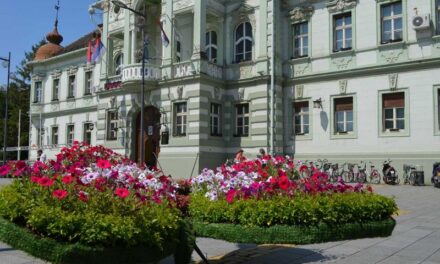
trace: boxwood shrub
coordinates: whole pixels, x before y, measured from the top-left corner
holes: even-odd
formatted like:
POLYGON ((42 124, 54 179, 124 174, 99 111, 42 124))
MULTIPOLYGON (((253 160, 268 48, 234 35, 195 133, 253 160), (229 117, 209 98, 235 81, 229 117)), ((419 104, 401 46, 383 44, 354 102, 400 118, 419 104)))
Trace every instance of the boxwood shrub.
POLYGON ((371 193, 350 193, 320 194, 312 195, 300 193, 292 197, 282 196, 276 196, 269 199, 242 199, 229 203, 224 199, 212 201, 204 195, 200 193, 194 193, 191 197, 189 208, 189 213, 192 219, 197 222, 212 223, 221 223, 236 224, 249 227, 255 226, 264 227, 268 227, 276 225, 299 226, 316 226, 320 224, 325 224, 330 226, 351 223, 359 223, 384 220, 390 218, 397 210, 397 206, 394 199, 371 193))

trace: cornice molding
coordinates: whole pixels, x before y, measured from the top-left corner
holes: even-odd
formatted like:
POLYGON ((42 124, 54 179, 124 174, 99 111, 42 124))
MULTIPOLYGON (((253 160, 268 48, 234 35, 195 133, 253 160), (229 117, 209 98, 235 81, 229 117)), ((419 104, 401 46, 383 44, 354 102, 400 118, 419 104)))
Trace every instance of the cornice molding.
MULTIPOLYGON (((357 4, 357 0, 330 0, 326 5, 329 11, 329 12, 333 13, 346 11, 351 9, 355 7, 357 4)), ((382 0, 377 0, 380 1, 382 0)))
POLYGON ((289 12, 291 23, 296 23, 306 21, 308 21, 313 14, 314 12, 314 7, 312 6, 298 6, 300 7, 296 7, 289 12))

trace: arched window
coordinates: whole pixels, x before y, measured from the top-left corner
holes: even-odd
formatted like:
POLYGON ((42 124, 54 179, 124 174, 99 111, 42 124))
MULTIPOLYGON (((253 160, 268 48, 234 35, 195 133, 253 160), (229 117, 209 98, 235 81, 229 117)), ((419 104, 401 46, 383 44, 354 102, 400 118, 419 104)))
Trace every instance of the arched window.
POLYGON ((235 62, 238 63, 242 61, 247 61, 252 59, 252 44, 253 40, 252 31, 252 25, 248 22, 244 22, 237 27, 235 31, 235 62))
POLYGON ((117 54, 114 61, 115 61, 114 66, 115 64, 115 75, 120 75, 122 73, 123 63, 123 53, 118 53, 120 54, 117 54))
POLYGON ((206 33, 206 43, 205 50, 207 58, 210 62, 214 62, 215 63, 217 59, 217 35, 215 31, 210 31, 206 33))

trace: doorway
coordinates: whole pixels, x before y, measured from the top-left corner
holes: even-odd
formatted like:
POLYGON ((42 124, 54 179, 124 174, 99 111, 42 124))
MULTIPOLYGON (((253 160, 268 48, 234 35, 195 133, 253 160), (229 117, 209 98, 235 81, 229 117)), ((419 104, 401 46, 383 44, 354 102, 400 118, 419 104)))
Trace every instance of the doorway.
POLYGON ((135 160, 139 163, 144 163, 150 167, 154 166, 155 168, 157 165, 157 159, 159 154, 160 148, 160 121, 161 115, 159 109, 153 106, 148 106, 144 108, 144 162, 141 161, 141 136, 142 138, 141 129, 141 112, 138 113, 136 121, 136 158, 135 160))

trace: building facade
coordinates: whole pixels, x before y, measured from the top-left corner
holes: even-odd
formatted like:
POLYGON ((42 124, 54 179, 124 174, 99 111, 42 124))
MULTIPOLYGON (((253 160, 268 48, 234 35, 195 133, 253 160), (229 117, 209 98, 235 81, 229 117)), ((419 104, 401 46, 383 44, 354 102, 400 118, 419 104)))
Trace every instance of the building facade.
MULTIPOLYGON (((124 1, 131 8, 147 16, 143 19, 129 10, 118 8, 109 1, 100 1, 91 6, 103 10, 102 42, 108 51, 99 63, 86 63, 86 42, 69 51, 68 46, 54 56, 34 61, 31 101, 31 146, 45 148, 49 157, 57 152, 61 146, 76 140, 105 145, 135 160, 140 159, 140 123, 142 74, 145 79, 144 136, 145 162, 155 162, 155 156, 165 172, 178 177, 194 176, 202 167, 213 167, 233 156, 242 147, 248 156, 255 156, 261 147, 272 153, 293 155, 298 159, 326 158, 333 162, 371 160, 378 166, 389 157, 400 172, 403 163, 421 164, 428 176, 431 164, 440 157, 439 99, 440 95, 440 28, 439 19, 440 1, 434 0, 299 0, 281 1, 263 0, 229 1, 166 0, 157 5, 141 0, 124 1), (171 45, 164 45, 160 25, 168 37, 171 45), (142 71, 142 59, 145 63, 144 75, 142 71)), ((30 158, 37 157, 34 150, 30 158)))

